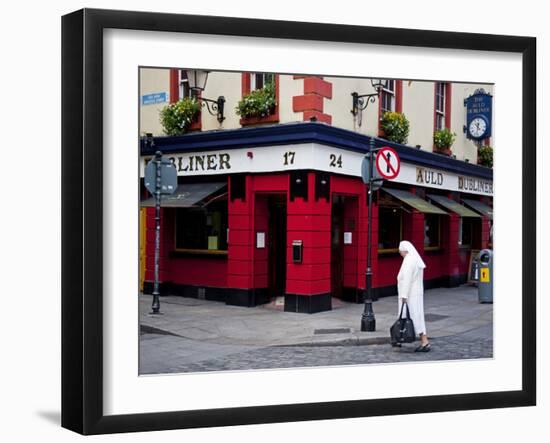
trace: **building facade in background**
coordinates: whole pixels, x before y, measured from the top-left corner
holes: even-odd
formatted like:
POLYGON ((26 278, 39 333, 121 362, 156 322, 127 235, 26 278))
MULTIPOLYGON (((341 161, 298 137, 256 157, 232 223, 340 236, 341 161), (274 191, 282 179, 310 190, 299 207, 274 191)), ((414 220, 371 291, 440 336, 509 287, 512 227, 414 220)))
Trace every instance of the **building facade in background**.
MULTIPOLYGON (((189 89, 188 73, 180 69, 148 69, 140 70, 140 123, 142 170, 157 149, 172 159, 178 172, 178 191, 163 201, 161 263, 162 291, 251 307, 280 298, 286 311, 312 313, 331 309, 333 297, 354 302, 362 302, 367 254, 367 190, 360 177, 362 159, 373 137, 376 147, 388 146, 401 156, 399 175, 376 192, 373 214, 373 287, 379 296, 396 294, 396 278, 401 259, 396 248, 401 240, 411 240, 427 262, 426 287, 459 285, 467 280, 472 252, 492 246, 492 169, 478 164, 479 147, 492 145, 490 109, 493 85, 397 80, 388 81, 376 100, 360 111, 352 113, 352 93, 367 94, 374 92, 369 79, 231 72, 210 72, 204 90, 197 94, 189 89), (204 107, 182 135, 165 136, 159 114, 166 105, 194 94, 200 99, 224 97, 224 121, 204 107), (246 94, 270 84, 275 90, 275 107, 269 115, 261 117, 242 117, 234 110, 246 94), (386 111, 403 113, 409 121, 409 135, 403 144, 386 140, 380 121, 386 111), (434 131, 447 128, 457 136, 450 150, 437 150, 434 144, 434 131)), ((142 263, 145 292, 151 287, 154 250, 154 212, 151 198, 142 186, 142 263)))
MULTIPOLYGON (((489 94, 493 94, 493 85, 483 84, 394 80, 382 91, 380 99, 355 116, 351 112, 353 91, 361 94, 374 92, 370 79, 331 77, 316 77, 270 74, 274 78, 277 98, 277 108, 275 114, 260 121, 241 119, 235 111, 237 104, 245 94, 262 85, 264 74, 233 72, 210 72, 203 96, 210 98, 225 97, 225 120, 220 124, 215 116, 203 111, 198 122, 190 129, 205 131, 239 128, 257 124, 286 123, 309 121, 313 117, 326 124, 358 133, 377 137, 383 135, 378 123, 384 111, 402 112, 410 121, 410 132, 406 145, 434 152, 433 134, 436 129, 448 128, 457 135, 451 153, 459 160, 478 163, 478 145, 483 144, 492 145, 491 137, 485 138, 479 143, 469 138, 463 128, 466 124, 466 108, 463 101, 481 88, 489 94)), ((158 136, 164 135, 159 116, 160 111, 167 103, 176 101, 189 94, 184 69, 140 69, 140 135, 148 133, 158 136)))

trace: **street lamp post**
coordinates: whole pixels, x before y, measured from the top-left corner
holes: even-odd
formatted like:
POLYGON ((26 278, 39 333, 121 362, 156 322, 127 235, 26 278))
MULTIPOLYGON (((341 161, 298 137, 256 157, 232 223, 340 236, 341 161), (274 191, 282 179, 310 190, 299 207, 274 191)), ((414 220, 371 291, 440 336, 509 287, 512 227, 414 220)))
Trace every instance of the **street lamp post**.
POLYGON ((374 155, 375 155, 374 137, 371 137, 369 142, 368 159, 368 196, 368 219, 367 242, 367 262, 365 288, 363 297, 364 303, 364 309, 361 320, 361 331, 375 331, 376 327, 376 321, 372 303, 373 302, 372 297, 372 204, 375 180, 373 176, 374 155))
MULTIPOLYGON (((364 309, 361 320, 361 331, 375 331, 376 327, 376 320, 372 304, 373 302, 372 291, 372 210, 373 192, 381 186, 381 179, 374 177, 374 157, 376 152, 375 145, 375 139, 371 135, 367 156, 367 163, 362 167, 367 169, 362 171, 363 181, 368 187, 368 219, 367 242, 367 262, 365 288, 363 295, 364 309)), ((374 103, 379 96, 381 90, 387 87, 388 81, 384 79, 371 79, 371 83, 375 92, 367 94, 352 93, 352 108, 351 113, 355 116, 361 111, 365 110, 370 103, 374 103)))

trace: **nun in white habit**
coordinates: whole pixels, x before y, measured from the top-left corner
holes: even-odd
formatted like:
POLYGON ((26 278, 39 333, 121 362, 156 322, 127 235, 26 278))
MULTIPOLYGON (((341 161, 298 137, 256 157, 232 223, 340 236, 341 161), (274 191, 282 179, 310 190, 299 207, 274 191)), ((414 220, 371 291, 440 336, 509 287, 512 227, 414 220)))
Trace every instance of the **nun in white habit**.
MULTIPOLYGON (((416 348, 415 352, 428 352, 430 349, 425 323, 423 300, 424 291, 423 286, 423 271, 426 266, 424 262, 413 245, 408 241, 401 241, 399 245, 399 251, 403 259, 401 267, 397 277, 398 297, 399 301, 398 306, 398 312, 401 312, 402 303, 407 303, 416 333, 420 335, 421 344, 416 348)), ((406 306, 403 315, 405 316, 406 306)))

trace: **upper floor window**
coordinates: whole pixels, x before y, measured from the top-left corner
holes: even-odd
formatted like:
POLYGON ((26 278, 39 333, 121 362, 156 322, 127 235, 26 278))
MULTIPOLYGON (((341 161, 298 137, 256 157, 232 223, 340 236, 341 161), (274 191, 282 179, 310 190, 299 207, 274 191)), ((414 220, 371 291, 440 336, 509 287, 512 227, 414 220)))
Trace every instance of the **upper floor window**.
POLYGON ((382 116, 386 112, 396 112, 396 80, 388 80, 385 88, 383 88, 380 94, 380 110, 382 116))
POLYGON ((260 123, 275 122, 279 122, 279 74, 265 73, 257 73, 243 72, 241 75, 241 90, 242 98, 237 105, 239 110, 238 114, 241 116, 240 123, 244 126, 260 123))
POLYGON ((435 85, 435 130, 441 130, 447 127, 446 122, 446 117, 447 87, 447 83, 439 82, 435 85))
POLYGON ((250 76, 250 90, 262 89, 264 87, 268 84, 272 83, 276 80, 274 74, 268 73, 251 73, 250 76))

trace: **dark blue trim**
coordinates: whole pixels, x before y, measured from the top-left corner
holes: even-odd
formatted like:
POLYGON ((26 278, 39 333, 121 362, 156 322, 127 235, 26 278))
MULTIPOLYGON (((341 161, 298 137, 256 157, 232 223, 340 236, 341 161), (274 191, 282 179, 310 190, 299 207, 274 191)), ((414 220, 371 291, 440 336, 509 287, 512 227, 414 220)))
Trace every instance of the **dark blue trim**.
MULTIPOLYGON (((195 132, 180 136, 162 137, 155 137, 153 148, 146 146, 144 138, 140 141, 141 155, 151 155, 158 150, 165 154, 186 151, 197 151, 218 150, 315 142, 326 145, 358 152, 366 152, 370 141, 370 137, 362 134, 316 122, 280 124, 215 131, 195 132)), ((492 169, 451 158, 445 155, 434 153, 381 139, 375 138, 375 146, 389 146, 395 149, 403 161, 456 173, 484 178, 492 180, 493 176, 492 169)))

